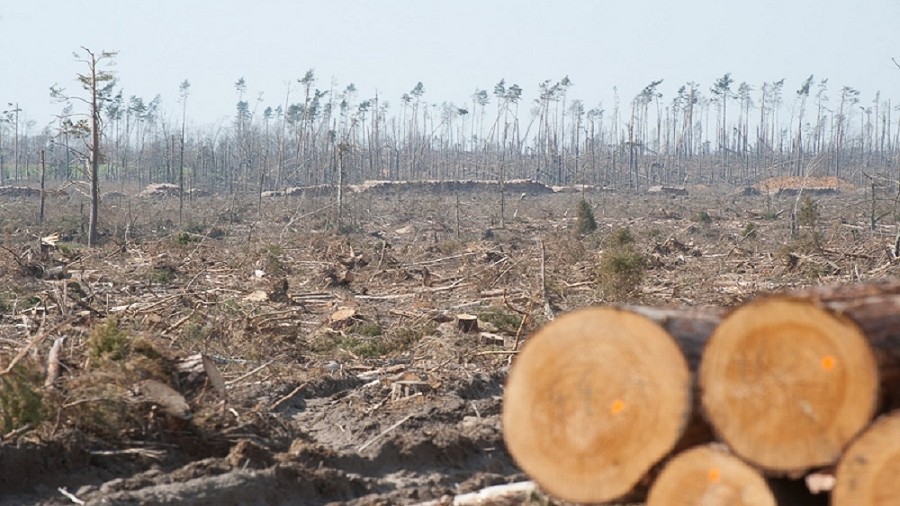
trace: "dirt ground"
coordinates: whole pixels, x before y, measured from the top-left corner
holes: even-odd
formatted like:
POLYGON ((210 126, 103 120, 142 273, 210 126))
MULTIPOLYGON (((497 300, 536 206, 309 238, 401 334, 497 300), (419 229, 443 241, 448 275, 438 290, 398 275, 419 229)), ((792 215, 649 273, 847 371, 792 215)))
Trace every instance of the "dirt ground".
MULTIPOLYGON (((0 365, 5 371, 0 387, 0 504, 366 504, 409 504, 444 500, 491 486, 526 480, 504 448, 499 417, 505 377, 517 350, 549 317, 578 307, 623 302, 659 306, 732 306, 760 293, 804 286, 897 276, 895 200, 888 195, 874 204, 863 190, 811 197, 744 195, 738 190, 690 187, 688 196, 618 192, 587 192, 599 229, 581 237, 574 232, 579 193, 507 197, 502 225, 495 193, 445 194, 349 195, 343 215, 344 234, 334 233, 336 209, 327 198, 276 197, 262 200, 211 196, 187 202, 180 226, 177 199, 143 199, 126 190, 103 201, 104 245, 90 250, 81 244, 85 205, 77 193, 49 199, 46 224, 39 226, 35 199, 0 199, 3 249, 0 259, 0 365), (627 228, 643 261, 643 277, 631 292, 604 285, 601 262, 608 240, 627 228), (478 331, 463 332, 456 321, 460 313, 478 316, 478 331), (38 238, 59 233, 57 244, 41 251, 38 238)), ((517 503, 552 504, 537 491, 516 499, 517 503)))

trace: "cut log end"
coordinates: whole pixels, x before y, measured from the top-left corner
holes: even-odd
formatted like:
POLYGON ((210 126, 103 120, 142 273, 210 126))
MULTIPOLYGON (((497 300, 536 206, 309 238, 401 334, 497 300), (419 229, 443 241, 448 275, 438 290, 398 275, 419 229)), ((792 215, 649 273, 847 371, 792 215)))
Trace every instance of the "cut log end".
POLYGON ((832 505, 837 506, 853 505, 857 506, 882 505, 886 506, 896 504, 900 495, 900 422, 900 411, 895 411, 875 421, 848 449, 837 467, 835 487, 832 492, 832 505))
POLYGON ((722 439, 739 455, 763 469, 775 473, 796 473, 815 467, 835 464, 844 447, 867 425, 875 413, 878 393, 878 372, 873 352, 860 328, 850 320, 820 307, 811 301, 775 296, 748 303, 726 316, 711 336, 704 352, 699 371, 702 406, 711 424, 722 439))
POLYGON ((759 472, 728 451, 723 445, 708 445, 693 448, 679 454, 669 461, 651 487, 647 500, 647 506, 674 506, 704 504, 717 504, 737 506, 776 506, 776 500, 765 479, 759 472))
POLYGON ((502 414, 505 442, 513 458, 527 474, 552 495, 574 502, 604 502, 623 496, 633 489, 647 471, 673 448, 684 430, 691 408, 691 378, 684 356, 670 335, 656 323, 633 312, 615 308, 586 308, 568 313, 545 326, 527 342, 512 368, 506 384, 502 414))

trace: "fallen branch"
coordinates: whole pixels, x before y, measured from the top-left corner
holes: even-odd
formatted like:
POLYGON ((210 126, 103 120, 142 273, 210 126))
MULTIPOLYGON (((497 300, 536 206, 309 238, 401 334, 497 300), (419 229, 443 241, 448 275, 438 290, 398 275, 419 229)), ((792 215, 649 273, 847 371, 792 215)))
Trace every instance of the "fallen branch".
POLYGON ((259 366, 237 378, 225 382, 225 385, 229 386, 239 382, 255 374, 275 362, 275 360, 273 359, 259 366))
POLYGON ((73 503, 80 505, 86 504, 85 502, 70 492, 64 487, 59 487, 57 490, 63 495, 67 498, 73 503))
POLYGON ((407 266, 425 266, 437 264, 449 260, 471 256, 481 254, 481 252, 469 252, 450 256, 427 261, 415 262, 407 264, 407 266))
POLYGON ((515 503, 520 502, 514 499, 521 498, 526 495, 533 494, 537 489, 536 485, 533 481, 515 482, 514 483, 492 486, 473 492, 454 496, 449 503, 441 499, 419 503, 415 506, 436 506, 449 504, 456 506, 472 506, 484 504, 506 503, 508 501, 515 503))
POLYGON ((33 427, 32 423, 28 423, 23 426, 13 430, 5 434, 0 435, 0 441, 8 441, 14 439, 23 434, 31 430, 33 427))
POLYGON ((485 350, 487 351, 482 351, 475 354, 474 356, 497 355, 515 355, 519 353, 519 350, 485 350))
POLYGON ((269 411, 274 411, 278 409, 282 404, 286 402, 292 398, 310 383, 308 382, 304 382, 295 388, 289 393, 278 400, 270 406, 269 411))
POLYGON ((65 325, 71 322, 71 319, 67 319, 52 327, 51 329, 45 330, 41 327, 38 332, 29 342, 26 346, 22 348, 16 356, 12 360, 5 370, 0 371, 0 376, 5 376, 10 374, 17 364, 20 361, 27 355, 30 350, 39 344, 50 334, 56 331, 65 325))
POLYGON ((378 295, 356 295, 355 299, 374 300, 390 300, 403 298, 414 297, 420 294, 418 293, 406 293, 402 294, 378 295))
POLYGON ((544 314, 548 321, 552 321, 555 317, 555 315, 549 301, 546 279, 546 272, 545 261, 546 257, 545 248, 543 241, 538 239, 541 254, 540 263, 541 296, 544 302, 544 314))
POLYGON ((410 414, 405 417, 391 426, 386 429, 368 441, 358 448, 357 452, 360 453, 379 439, 397 428, 408 420, 413 417, 413 414, 410 414))
MULTIPOLYGON (((170 325, 161 332, 161 334, 167 334, 171 331, 176 329, 182 325, 186 322, 195 314, 196 310, 192 309, 189 313, 175 322, 170 325)), ((172 340, 172 344, 177 341, 180 336, 175 336, 172 340)))
POLYGON ((167 453, 165 450, 156 450, 141 448, 125 448, 127 449, 115 450, 97 450, 89 452, 91 456, 111 456, 134 455, 148 458, 159 461, 163 460, 167 453))
POLYGON ((512 263, 503 270, 493 281, 489 286, 493 286, 497 284, 503 276, 507 274, 511 270, 526 259, 523 258, 512 263))
MULTIPOLYGON (((293 225, 295 221, 311 216, 323 211, 327 210, 336 205, 336 202, 332 202, 320 208, 305 214, 298 216, 298 213, 294 214, 285 225, 282 230, 279 236, 279 243, 283 243, 285 234, 286 234, 289 228, 293 225)), ((297 213, 300 210, 300 205, 305 201, 302 199, 300 199, 297 207, 297 213)))

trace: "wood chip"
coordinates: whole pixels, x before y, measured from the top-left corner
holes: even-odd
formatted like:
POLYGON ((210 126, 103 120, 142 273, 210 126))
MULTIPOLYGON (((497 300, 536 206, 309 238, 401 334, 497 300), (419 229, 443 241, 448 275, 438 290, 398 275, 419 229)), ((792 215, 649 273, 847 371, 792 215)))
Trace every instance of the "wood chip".
POLYGON ((342 322, 352 318, 356 315, 356 310, 351 308, 342 308, 331 314, 330 319, 332 323, 342 322))
POLYGON ((257 290, 252 292, 243 299, 244 301, 253 302, 266 302, 269 298, 268 294, 262 290, 257 290))

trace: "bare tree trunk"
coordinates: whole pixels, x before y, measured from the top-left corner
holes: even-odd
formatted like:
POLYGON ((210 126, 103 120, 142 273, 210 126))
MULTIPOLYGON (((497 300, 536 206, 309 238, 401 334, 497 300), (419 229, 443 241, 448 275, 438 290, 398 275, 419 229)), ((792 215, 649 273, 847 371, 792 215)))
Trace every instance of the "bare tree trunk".
POLYGON ((460 207, 459 192, 458 189, 455 193, 455 208, 456 230, 456 237, 458 241, 461 235, 460 232, 460 207))
POLYGON ((5 181, 5 164, 3 156, 3 148, 2 150, 3 145, 2 141, 3 137, 2 133, 2 129, 0 129, 0 185, 3 185, 5 181))
POLYGON ((502 154, 499 165, 499 180, 500 202, 500 228, 505 230, 505 181, 504 170, 505 154, 502 154))
POLYGON ((186 104, 189 86, 189 82, 185 80, 180 87, 182 102, 182 118, 179 161, 179 225, 183 224, 184 190, 184 155, 186 131, 186 104))
POLYGON ((344 167, 344 156, 348 146, 345 142, 341 142, 338 146, 338 168, 336 193, 337 197, 337 213, 336 228, 338 233, 342 233, 343 229, 343 189, 344 167))
POLYGON ((15 115, 14 131, 14 180, 18 182, 19 178, 19 116, 20 108, 18 107, 18 103, 16 103, 14 111, 15 115))
POLYGON ((45 160, 45 150, 42 149, 40 152, 41 173, 40 184, 40 201, 39 222, 42 226, 44 224, 45 212, 45 199, 46 195, 45 188, 45 175, 46 171, 45 160))
POLYGON ((97 85, 97 58, 93 53, 89 53, 90 57, 91 87, 91 121, 90 172, 90 210, 88 228, 88 247, 95 246, 98 240, 99 190, 99 165, 101 153, 100 146, 100 112, 100 108, 97 85))

